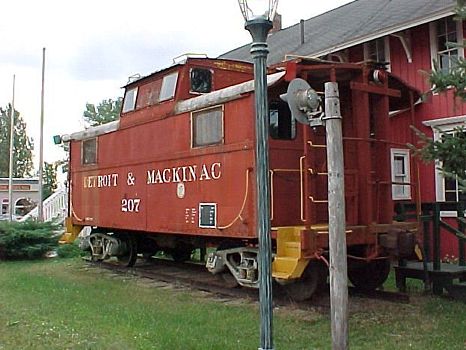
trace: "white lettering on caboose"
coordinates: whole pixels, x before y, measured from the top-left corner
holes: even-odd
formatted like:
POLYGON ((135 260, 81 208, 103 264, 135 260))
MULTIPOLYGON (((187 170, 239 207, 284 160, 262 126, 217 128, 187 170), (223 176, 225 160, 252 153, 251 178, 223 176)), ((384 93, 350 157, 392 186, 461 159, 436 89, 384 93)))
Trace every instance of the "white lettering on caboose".
POLYGON ((117 172, 112 174, 101 175, 85 176, 83 179, 83 184, 84 188, 93 188, 112 187, 116 187, 117 185, 118 176, 117 172))
POLYGON ((212 180, 218 180, 222 175, 220 162, 216 162, 211 164, 203 164, 199 166, 195 165, 182 166, 178 167, 158 169, 147 170, 147 184, 177 183, 182 182, 188 182, 212 180))

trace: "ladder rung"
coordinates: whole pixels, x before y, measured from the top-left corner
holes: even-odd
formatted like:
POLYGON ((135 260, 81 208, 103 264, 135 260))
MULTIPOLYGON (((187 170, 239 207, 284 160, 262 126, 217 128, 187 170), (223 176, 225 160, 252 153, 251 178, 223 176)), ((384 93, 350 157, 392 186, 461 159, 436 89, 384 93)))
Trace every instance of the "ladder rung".
POLYGON ((309 196, 309 199, 314 203, 328 203, 328 200, 316 200, 313 196, 309 196))
POLYGON ((315 148, 325 148, 328 146, 324 145, 315 145, 311 142, 313 141, 308 141, 308 145, 309 143, 310 147, 315 148))

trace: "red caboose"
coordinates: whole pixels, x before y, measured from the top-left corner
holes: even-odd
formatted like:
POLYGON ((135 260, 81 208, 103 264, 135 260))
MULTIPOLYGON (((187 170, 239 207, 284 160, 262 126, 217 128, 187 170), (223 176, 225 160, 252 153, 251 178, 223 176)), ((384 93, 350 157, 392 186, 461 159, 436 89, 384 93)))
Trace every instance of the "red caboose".
MULTIPOLYGON (((127 84, 120 120, 62 137, 70 146, 69 182, 70 194, 70 223, 75 227, 92 226, 89 240, 93 257, 98 260, 116 256, 126 264, 134 264, 137 253, 152 255, 159 251, 167 252, 176 260, 187 260, 195 248, 215 247, 206 263, 210 271, 231 273, 241 285, 257 287, 257 254, 256 213, 254 92, 252 66, 246 63, 226 60, 190 58, 186 61, 127 84)), ((286 93, 289 82, 298 77, 304 79, 317 91, 323 91, 323 84, 328 81, 339 82, 343 123, 349 279, 358 287, 372 289, 384 282, 388 274, 390 254, 411 251, 416 224, 393 222, 394 201, 410 201, 416 198, 416 184, 406 176, 415 166, 406 143, 413 141, 409 130, 417 92, 389 73, 364 64, 342 64, 298 59, 270 68, 268 78, 270 136, 269 143, 272 234, 275 250, 273 277, 284 284, 299 298, 308 297, 326 277, 321 261, 328 253, 328 223, 325 128, 298 124, 280 95, 286 93)))

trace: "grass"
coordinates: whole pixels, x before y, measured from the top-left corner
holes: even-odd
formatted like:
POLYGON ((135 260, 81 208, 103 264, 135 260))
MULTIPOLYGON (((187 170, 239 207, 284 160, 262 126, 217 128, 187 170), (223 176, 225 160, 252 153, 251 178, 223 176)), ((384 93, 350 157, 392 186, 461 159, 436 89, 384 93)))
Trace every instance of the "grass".
MULTIPOLYGON (((200 292, 159 288, 136 278, 116 276, 107 271, 88 269, 80 259, 61 259, 37 262, 12 262, 0 264, 0 349, 163 349, 257 349, 259 344, 258 326, 259 322, 257 304, 252 302, 224 303, 200 292)), ((403 305, 355 298, 351 303, 350 332, 350 349, 466 349, 466 319, 465 304, 416 294, 412 303, 403 305)), ((329 314, 284 308, 274 310, 274 340, 276 349, 331 349, 331 343, 329 314)))

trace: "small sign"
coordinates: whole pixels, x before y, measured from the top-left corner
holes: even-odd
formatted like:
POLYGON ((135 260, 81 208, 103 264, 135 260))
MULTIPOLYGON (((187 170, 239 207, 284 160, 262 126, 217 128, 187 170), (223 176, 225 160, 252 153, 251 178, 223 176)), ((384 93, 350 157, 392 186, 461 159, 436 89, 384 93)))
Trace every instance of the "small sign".
MULTIPOLYGON (((20 185, 13 184, 12 188, 14 192, 15 191, 30 191, 31 189, 31 185, 24 184, 20 185)), ((2 185, 4 184, 0 185, 0 191, 8 191, 9 187, 8 185, 2 185)))
POLYGON ((199 227, 202 228, 216 228, 216 214, 217 204, 215 203, 200 203, 199 206, 199 227))

